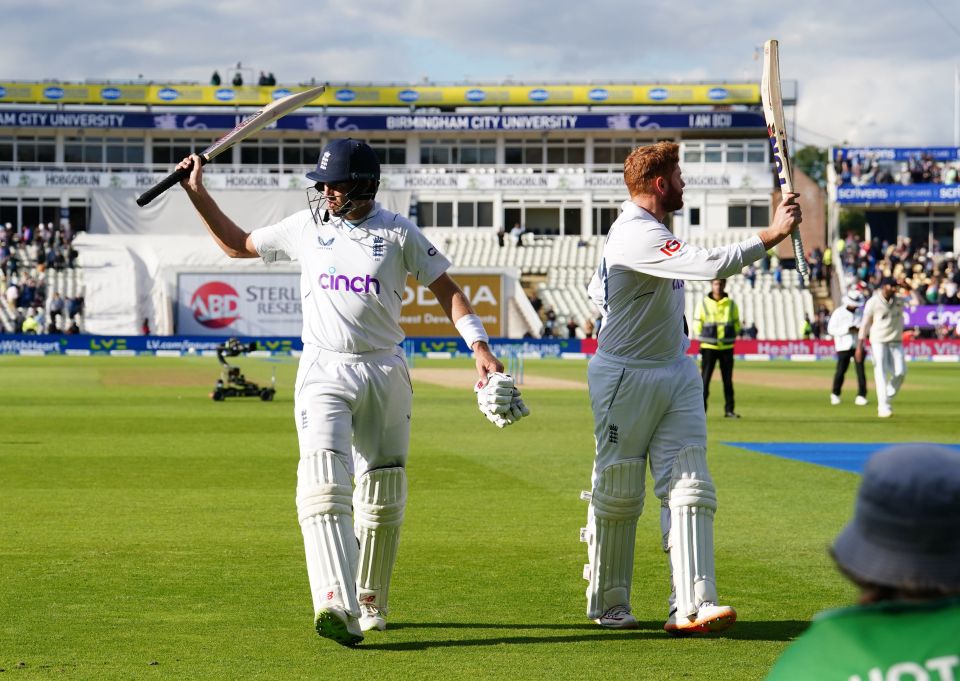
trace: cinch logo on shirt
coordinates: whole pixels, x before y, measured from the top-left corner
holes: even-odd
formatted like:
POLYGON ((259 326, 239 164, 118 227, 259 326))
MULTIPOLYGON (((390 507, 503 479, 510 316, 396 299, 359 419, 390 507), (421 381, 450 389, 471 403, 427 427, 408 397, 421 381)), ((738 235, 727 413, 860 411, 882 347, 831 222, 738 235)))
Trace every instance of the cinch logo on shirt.
POLYGON ((239 318, 239 296, 234 288, 226 283, 218 281, 212 281, 204 284, 195 291, 190 303, 194 318, 198 322, 204 326, 216 329, 228 326, 239 318))
POLYGON ((361 276, 353 276, 342 274, 336 274, 336 269, 331 267, 329 271, 320 275, 318 281, 321 289, 338 291, 342 290, 369 294, 372 286, 376 294, 380 294, 380 284, 379 280, 369 275, 361 276))

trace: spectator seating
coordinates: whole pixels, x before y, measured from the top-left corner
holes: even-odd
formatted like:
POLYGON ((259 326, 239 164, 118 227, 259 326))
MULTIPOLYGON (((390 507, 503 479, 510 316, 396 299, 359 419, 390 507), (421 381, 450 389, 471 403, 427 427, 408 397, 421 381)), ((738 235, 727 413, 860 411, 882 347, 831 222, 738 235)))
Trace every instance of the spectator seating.
MULTIPOLYGON (((595 320, 600 314, 587 296, 586 287, 598 264, 603 241, 601 237, 591 237, 585 240, 575 236, 527 238, 523 247, 518 247, 508 239, 504 247, 499 247, 494 230, 470 229, 427 229, 426 233, 458 267, 517 267, 526 275, 546 275, 547 280, 537 286, 537 295, 543 300, 543 310, 552 309, 557 313, 555 336, 566 337, 566 321, 572 316, 579 326, 578 336, 583 337, 583 328, 587 320, 595 320)), ((758 271, 755 287, 751 288, 748 281, 742 276, 732 277, 728 282, 727 291, 740 307, 743 326, 753 322, 757 325, 760 339, 801 339, 804 314, 814 317, 814 302, 809 290, 799 288, 799 274, 793 270, 784 270, 782 287, 777 285, 771 272, 758 271)), ((726 232, 693 237, 692 241, 707 249, 736 242, 754 234, 753 230, 730 230, 726 232)), ((690 282, 686 286, 685 314, 692 321, 695 306, 709 291, 709 282, 690 282)), ((536 336, 540 329, 530 329, 536 336)))
MULTIPOLYGON (((41 305, 19 304, 11 310, 5 297, 0 303, 0 333, 20 333, 17 316, 24 318, 30 314, 31 310, 40 310, 39 318, 43 322, 39 333, 46 333, 51 319, 50 304, 57 292, 64 300, 64 311, 57 321, 57 327, 60 333, 64 333, 72 322, 66 310, 70 299, 82 298, 84 294, 81 269, 75 267, 51 268, 38 261, 39 250, 35 241, 27 244, 17 242, 8 244, 9 254, 16 258, 18 265, 15 274, 9 275, 5 267, 0 267, 0 285, 4 294, 12 282, 21 287, 28 281, 34 282, 38 291, 42 292, 41 305)), ((82 311, 74 316, 79 327, 83 329, 83 316, 82 311)))

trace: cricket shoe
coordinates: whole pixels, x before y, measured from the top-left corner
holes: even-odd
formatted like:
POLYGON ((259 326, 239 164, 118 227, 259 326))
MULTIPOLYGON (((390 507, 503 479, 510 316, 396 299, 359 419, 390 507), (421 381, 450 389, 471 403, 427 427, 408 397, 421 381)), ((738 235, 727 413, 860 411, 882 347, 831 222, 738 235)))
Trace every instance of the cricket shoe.
POLYGON ((893 413, 891 408, 879 408, 878 411, 878 418, 887 418, 891 417, 893 413))
POLYGON ((837 405, 841 404, 841 400, 840 396, 835 394, 831 394, 830 397, 830 401, 831 405, 837 405))
POLYGON ((886 392, 888 399, 894 397, 897 393, 897 391, 892 384, 886 384, 886 392))
POLYGON ((362 631, 367 632, 375 629, 380 631, 384 631, 387 625, 384 613, 377 607, 373 605, 361 603, 361 615, 359 619, 359 624, 362 631))
POLYGON ((664 626, 664 630, 674 636, 681 637, 690 635, 724 631, 733 626, 737 619, 736 611, 731 606, 719 606, 705 601, 699 608, 696 616, 688 618, 678 618, 675 610, 671 611, 667 621, 664 626))
POLYGON ((637 619, 632 615, 630 607, 626 605, 618 605, 610 608, 594 621, 602 627, 612 629, 637 629, 639 626, 637 619))
POLYGON ((868 399, 864 396, 857 396, 855 399, 855 405, 860 406, 864 406, 868 405, 868 399))
POLYGON ((315 616, 315 627, 317 632, 321 637, 328 638, 344 646, 353 646, 361 642, 364 638, 358 618, 338 607, 328 607, 320 610, 315 616))

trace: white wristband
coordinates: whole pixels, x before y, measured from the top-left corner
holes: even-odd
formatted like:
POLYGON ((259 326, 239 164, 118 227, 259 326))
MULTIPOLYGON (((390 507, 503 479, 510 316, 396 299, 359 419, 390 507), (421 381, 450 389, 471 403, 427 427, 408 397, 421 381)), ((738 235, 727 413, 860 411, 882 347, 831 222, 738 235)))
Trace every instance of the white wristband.
POLYGON ((455 323, 456 328, 467 344, 468 348, 473 349, 473 344, 479 341, 488 342, 489 338, 478 315, 474 314, 468 314, 459 318, 455 323))

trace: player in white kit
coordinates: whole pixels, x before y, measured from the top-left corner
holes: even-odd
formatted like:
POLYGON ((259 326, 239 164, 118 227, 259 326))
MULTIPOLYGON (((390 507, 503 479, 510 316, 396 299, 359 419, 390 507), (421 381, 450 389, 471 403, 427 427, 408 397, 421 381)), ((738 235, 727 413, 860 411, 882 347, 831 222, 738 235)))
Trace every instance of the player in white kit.
POLYGON ((903 318, 905 300, 897 294, 898 285, 893 277, 883 277, 879 287, 865 305, 855 355, 856 359, 862 362, 865 355, 864 345, 866 338, 870 339, 874 365, 875 388, 877 396, 878 416, 883 419, 892 416, 891 400, 900 389, 905 377, 906 367, 903 346, 904 323, 903 318))
POLYGON ((316 183, 307 209, 248 234, 225 215, 202 185, 202 167, 196 154, 184 159, 177 168, 194 168, 183 186, 213 238, 229 257, 262 257, 267 263, 283 256, 300 262, 304 345, 295 386, 295 419, 299 440, 297 502, 318 634, 349 646, 363 640, 363 631, 385 629, 390 579, 397 552, 407 493, 406 471, 413 388, 400 344, 404 336, 398 321, 408 272, 430 289, 474 353, 478 375, 478 402, 487 418, 501 427, 528 413, 499 360, 491 353, 483 326, 458 285, 445 272, 451 265, 412 222, 374 202, 381 171, 375 151, 359 140, 336 139, 323 148, 316 169, 306 176, 316 183))
POLYGON ((703 404, 703 385, 694 360, 685 354, 690 344, 684 313, 684 279, 708 280, 732 276, 784 239, 801 220, 800 209, 790 194, 777 208, 772 225, 757 236, 730 246, 705 250, 676 238, 662 222, 668 214, 683 208, 683 189, 677 144, 663 142, 635 149, 624 163, 624 178, 630 197, 609 231, 598 270, 589 284, 589 295, 603 312, 596 354, 588 366, 588 382, 595 425, 596 457, 593 469, 587 527, 580 534, 588 546, 589 563, 585 566, 587 615, 606 628, 637 628, 630 602, 636 527, 644 502, 645 470, 648 464, 660 502, 663 545, 670 557, 672 595, 665 630, 678 636, 727 629, 737 618, 733 608, 718 604, 713 555, 713 520, 718 498, 706 464, 706 420, 703 404))

